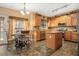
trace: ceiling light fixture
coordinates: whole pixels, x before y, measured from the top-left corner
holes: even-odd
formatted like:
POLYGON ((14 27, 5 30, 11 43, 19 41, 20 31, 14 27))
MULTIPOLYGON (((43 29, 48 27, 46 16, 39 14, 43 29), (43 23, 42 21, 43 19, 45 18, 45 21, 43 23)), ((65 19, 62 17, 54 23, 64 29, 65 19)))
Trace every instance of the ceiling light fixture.
POLYGON ((20 13, 23 15, 27 15, 25 14, 29 15, 31 13, 28 11, 26 11, 26 4, 24 2, 24 7, 22 11, 21 9, 20 13))
POLYGON ((71 5, 69 4, 67 4, 63 6, 53 10, 51 11, 54 12, 67 7, 71 5))
POLYGON ((21 9, 20 13, 23 15, 25 15, 25 14, 21 9))
POLYGON ((26 14, 30 14, 30 12, 28 11, 26 11, 26 14))

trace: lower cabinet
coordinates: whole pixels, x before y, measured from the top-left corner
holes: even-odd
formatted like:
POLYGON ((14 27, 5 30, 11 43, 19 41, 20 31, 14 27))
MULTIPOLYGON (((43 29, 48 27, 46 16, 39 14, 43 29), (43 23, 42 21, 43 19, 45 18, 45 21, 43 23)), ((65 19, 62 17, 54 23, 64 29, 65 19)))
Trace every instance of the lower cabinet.
POLYGON ((78 33, 76 32, 66 31, 68 32, 65 32, 64 36, 65 40, 69 41, 78 42, 78 33))
POLYGON ((35 30, 34 33, 34 41, 39 41, 40 39, 40 31, 39 30, 35 30))
POLYGON ((56 50, 57 49, 61 47, 62 45, 62 33, 46 33, 46 47, 49 48, 56 50))
POLYGON ((78 33, 76 32, 72 32, 72 39, 74 42, 78 42, 78 33))

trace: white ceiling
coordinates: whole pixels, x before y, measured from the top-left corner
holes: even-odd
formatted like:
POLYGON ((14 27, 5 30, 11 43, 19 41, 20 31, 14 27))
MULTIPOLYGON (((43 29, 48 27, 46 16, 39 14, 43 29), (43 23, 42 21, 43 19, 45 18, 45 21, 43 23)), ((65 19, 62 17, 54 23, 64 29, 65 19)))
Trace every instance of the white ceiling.
MULTIPOLYGON (((47 16, 51 16, 49 17, 57 15, 68 12, 72 10, 74 10, 79 9, 78 4, 79 6, 79 4, 75 3, 69 4, 70 5, 65 8, 60 9, 60 10, 53 12, 51 11, 56 9, 59 8, 60 8, 68 4, 66 3, 26 3, 26 10, 39 13, 40 14, 47 16)), ((0 7, 4 7, 12 9, 17 10, 19 11, 23 9, 24 5, 23 3, 0 3, 0 7)))

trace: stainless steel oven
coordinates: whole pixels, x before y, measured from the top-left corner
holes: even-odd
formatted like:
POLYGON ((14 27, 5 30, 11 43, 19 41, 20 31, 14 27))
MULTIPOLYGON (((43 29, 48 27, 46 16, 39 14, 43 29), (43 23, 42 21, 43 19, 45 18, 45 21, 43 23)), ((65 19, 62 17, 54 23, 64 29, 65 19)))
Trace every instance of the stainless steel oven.
POLYGON ((40 31, 40 40, 44 40, 45 38, 45 31, 40 31))

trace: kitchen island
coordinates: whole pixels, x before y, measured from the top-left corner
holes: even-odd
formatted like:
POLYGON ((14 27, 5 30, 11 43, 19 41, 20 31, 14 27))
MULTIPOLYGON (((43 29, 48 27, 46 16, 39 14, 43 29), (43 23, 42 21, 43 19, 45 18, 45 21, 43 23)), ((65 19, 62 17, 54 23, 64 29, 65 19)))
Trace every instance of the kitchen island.
POLYGON ((57 49, 61 47, 62 45, 62 33, 57 31, 53 32, 48 32, 47 30, 46 35, 46 47, 49 48, 56 50, 57 49))

